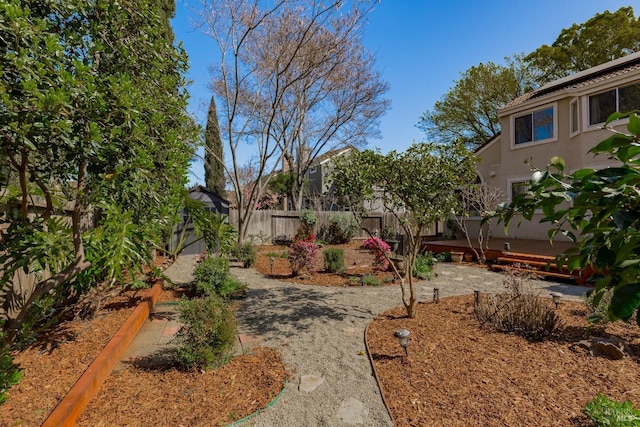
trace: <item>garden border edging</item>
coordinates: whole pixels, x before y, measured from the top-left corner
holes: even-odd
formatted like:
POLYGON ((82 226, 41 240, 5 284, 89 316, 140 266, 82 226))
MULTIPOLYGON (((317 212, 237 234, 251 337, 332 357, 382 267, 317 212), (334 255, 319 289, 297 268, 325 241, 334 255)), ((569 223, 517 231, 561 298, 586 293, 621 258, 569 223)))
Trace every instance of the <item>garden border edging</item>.
POLYGON ((162 291, 164 283, 163 278, 155 281, 153 286, 112 338, 100 353, 49 415, 41 427, 68 426, 75 426, 77 420, 92 398, 99 390, 101 386, 118 362, 135 337, 155 305, 162 291))
POLYGON ((375 379, 383 401, 386 410, 389 417, 394 425, 396 425, 390 411, 385 394, 376 369, 369 346, 368 341, 368 335, 369 327, 373 321, 378 316, 374 316, 367 324, 365 328, 364 335, 365 346, 368 358, 372 367, 373 375, 375 379))

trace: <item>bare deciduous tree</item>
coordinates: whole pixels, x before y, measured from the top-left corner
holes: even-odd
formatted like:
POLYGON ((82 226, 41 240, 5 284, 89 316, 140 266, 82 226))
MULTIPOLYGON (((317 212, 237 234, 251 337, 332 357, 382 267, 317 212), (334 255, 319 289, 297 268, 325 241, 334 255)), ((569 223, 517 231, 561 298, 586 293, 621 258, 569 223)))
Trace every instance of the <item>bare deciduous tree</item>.
POLYGON ((489 242, 491 234, 491 221, 482 224, 478 221, 479 226, 476 238, 478 245, 478 249, 475 248, 471 241, 471 232, 469 229, 469 218, 472 216, 483 218, 487 216, 488 212, 495 210, 501 202, 505 200, 504 194, 500 188, 495 187, 484 184, 474 184, 457 189, 460 205, 460 210, 452 216, 464 234, 470 247, 479 261, 483 263, 487 260, 485 252, 489 247, 489 242))
POLYGON ((202 29, 215 40, 220 53, 220 61, 212 67, 213 76, 211 86, 220 101, 221 130, 231 157, 226 169, 240 210, 238 226, 240 241, 246 237, 246 227, 271 175, 281 166, 294 176, 291 194, 298 206, 303 186, 304 174, 319 153, 348 144, 360 144, 377 132, 377 120, 389 105, 382 97, 388 87, 373 70, 373 57, 365 52, 360 43, 362 21, 372 8, 370 0, 356 1, 348 11, 343 1, 285 0, 267 2, 256 0, 225 0, 217 1, 199 0, 196 9, 202 19, 202 29), (256 159, 256 183, 248 194, 243 194, 238 173, 241 154, 250 147, 256 159))

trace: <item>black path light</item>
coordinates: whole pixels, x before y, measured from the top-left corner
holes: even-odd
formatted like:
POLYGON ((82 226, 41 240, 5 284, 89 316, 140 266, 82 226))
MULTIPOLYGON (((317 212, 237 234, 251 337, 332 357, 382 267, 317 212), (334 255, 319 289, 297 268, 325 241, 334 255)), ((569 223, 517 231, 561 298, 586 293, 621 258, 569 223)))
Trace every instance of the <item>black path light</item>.
POLYGON ((439 304, 439 288, 434 288, 433 291, 433 303, 437 304, 438 302, 439 304))
POLYGON ((398 339, 400 346, 404 348, 405 352, 405 356, 408 356, 409 337, 410 333, 407 329, 399 329, 395 331, 394 336, 398 339))
POLYGON ((480 304, 481 292, 480 290, 474 290, 474 307, 476 307, 480 304))
POLYGON ((275 258, 273 257, 269 257, 271 272, 271 276, 273 276, 273 270, 275 258))

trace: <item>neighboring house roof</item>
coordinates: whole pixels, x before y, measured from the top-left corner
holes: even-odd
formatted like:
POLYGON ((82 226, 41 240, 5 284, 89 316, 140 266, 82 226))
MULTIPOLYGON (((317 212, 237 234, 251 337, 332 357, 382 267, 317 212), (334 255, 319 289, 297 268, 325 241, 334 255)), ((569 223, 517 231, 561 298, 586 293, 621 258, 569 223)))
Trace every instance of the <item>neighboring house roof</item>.
POLYGON ((328 151, 324 153, 317 156, 314 160, 311 166, 320 164, 324 164, 332 158, 343 154, 355 148, 354 146, 348 144, 348 146, 328 151))
POLYGON ((506 110, 517 106, 529 100, 557 91, 569 89, 576 89, 602 82, 609 79, 640 70, 640 52, 631 54, 586 70, 571 75, 551 82, 531 92, 529 92, 513 100, 505 105, 501 110, 506 110))
POLYGON ((210 196, 213 196, 214 199, 218 199, 222 202, 228 205, 230 201, 210 190, 208 188, 201 185, 195 185, 195 186, 189 189, 189 193, 199 192, 204 193, 210 196))

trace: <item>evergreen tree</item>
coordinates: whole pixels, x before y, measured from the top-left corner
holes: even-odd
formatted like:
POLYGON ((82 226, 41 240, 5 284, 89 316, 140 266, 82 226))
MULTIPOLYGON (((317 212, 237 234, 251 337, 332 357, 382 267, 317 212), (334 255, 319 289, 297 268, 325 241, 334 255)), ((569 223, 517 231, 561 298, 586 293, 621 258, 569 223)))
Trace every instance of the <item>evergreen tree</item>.
POLYGON ((205 134, 205 155, 204 159, 205 179, 205 183, 206 187, 217 195, 224 196, 225 188, 224 154, 223 149, 214 96, 212 95, 208 112, 205 134))

